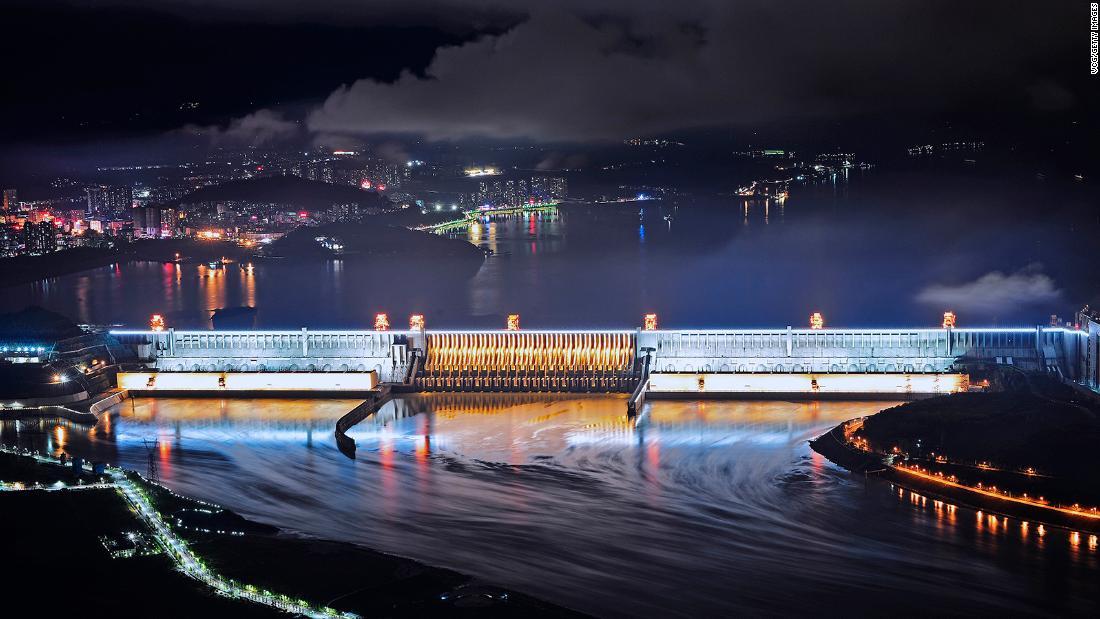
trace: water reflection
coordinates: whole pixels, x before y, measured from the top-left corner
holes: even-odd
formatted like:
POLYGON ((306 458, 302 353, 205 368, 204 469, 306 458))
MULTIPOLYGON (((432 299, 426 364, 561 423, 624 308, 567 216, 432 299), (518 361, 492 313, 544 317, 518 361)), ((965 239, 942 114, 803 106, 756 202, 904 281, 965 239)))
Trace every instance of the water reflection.
POLYGON ((144 471, 149 462, 144 442, 156 438, 160 477, 177 490, 223 503, 249 516, 309 534, 348 540, 466 572, 603 616, 691 616, 742 613, 789 614, 852 605, 893 610, 900 594, 913 612, 1060 614, 1093 610, 1099 595, 1095 538, 998 519, 882 483, 852 478, 811 453, 804 441, 840 421, 877 410, 887 403, 654 402, 648 410, 649 422, 637 428, 626 421, 622 397, 427 394, 393 401, 350 433, 359 445, 356 461, 347 460, 335 447, 331 424, 356 401, 289 400, 285 401, 141 400, 126 402, 93 430, 57 421, 6 422, 0 426, 0 441, 106 459, 144 471), (959 582, 982 583, 961 589, 959 582))

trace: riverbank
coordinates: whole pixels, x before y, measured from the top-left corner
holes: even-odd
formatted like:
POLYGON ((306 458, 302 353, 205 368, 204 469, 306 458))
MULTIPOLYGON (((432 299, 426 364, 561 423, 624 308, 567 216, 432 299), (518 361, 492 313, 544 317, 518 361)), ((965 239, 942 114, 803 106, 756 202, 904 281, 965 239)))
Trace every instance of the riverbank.
POLYGON ((224 257, 237 260, 254 256, 253 252, 234 243, 218 241, 200 241, 188 239, 165 239, 161 240, 139 240, 113 248, 96 248, 90 247, 76 248, 35 256, 22 256, 0 259, 0 288, 29 283, 122 262, 139 261, 151 261, 162 262, 183 259, 202 262, 218 260, 224 257))
POLYGON ((1093 395, 1045 376, 1016 373, 999 377, 1000 389, 990 393, 963 393, 904 404, 862 419, 846 421, 810 443, 813 449, 851 472, 877 476, 904 487, 1000 515, 1064 527, 1074 531, 1100 532, 1100 489, 1094 484, 1099 466, 1092 453, 1100 437, 1100 404, 1093 395))
POLYGON ((141 496, 173 535, 186 544, 186 551, 201 558, 201 567, 224 582, 235 583, 253 592, 274 591, 270 596, 306 600, 312 608, 326 607, 358 615, 414 616, 422 614, 557 617, 578 615, 525 596, 481 584, 461 574, 341 543, 291 537, 270 526, 252 522, 218 506, 174 494, 129 472, 120 483, 112 473, 97 476, 20 455, 0 453, 0 477, 11 492, 0 493, 0 509, 8 522, 50 534, 10 540, 5 550, 20 559, 19 575, 9 585, 19 590, 44 593, 59 586, 49 573, 64 579, 74 568, 82 580, 90 567, 97 585, 94 596, 72 596, 71 608, 62 604, 64 611, 121 616, 195 616, 201 613, 237 616, 286 616, 272 609, 215 594, 214 589, 180 574, 164 551, 157 551, 157 532, 141 524, 119 494, 141 496), (113 558, 105 540, 126 539, 129 533, 136 533, 138 551, 130 558, 113 558), (128 493, 111 489, 111 483, 132 484, 128 493), (173 599, 171 607, 164 610, 163 599, 173 599))

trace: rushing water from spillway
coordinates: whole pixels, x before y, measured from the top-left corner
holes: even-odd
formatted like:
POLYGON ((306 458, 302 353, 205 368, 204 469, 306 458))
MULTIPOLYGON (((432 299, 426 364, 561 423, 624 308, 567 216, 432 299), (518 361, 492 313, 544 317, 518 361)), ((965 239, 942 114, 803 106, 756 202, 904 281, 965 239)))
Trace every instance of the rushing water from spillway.
POLYGON ((852 477, 811 451, 805 441, 843 420, 876 411, 889 403, 689 402, 649 403, 649 420, 638 429, 626 422, 624 397, 429 394, 397 400, 349 432, 358 442, 357 459, 351 460, 336 450, 332 423, 356 401, 163 399, 126 401, 92 430, 60 421, 5 422, 0 427, 2 442, 104 459, 143 471, 147 469, 146 440, 159 440, 154 455, 162 481, 179 492, 219 502, 247 516, 305 534, 349 541, 464 572, 600 616, 702 616, 810 612, 832 614, 1028 613, 1053 615, 1095 612, 1100 594, 1098 552, 1083 535, 1076 543, 1064 530, 1024 536, 1017 521, 995 523, 965 508, 949 509, 881 482, 852 477))

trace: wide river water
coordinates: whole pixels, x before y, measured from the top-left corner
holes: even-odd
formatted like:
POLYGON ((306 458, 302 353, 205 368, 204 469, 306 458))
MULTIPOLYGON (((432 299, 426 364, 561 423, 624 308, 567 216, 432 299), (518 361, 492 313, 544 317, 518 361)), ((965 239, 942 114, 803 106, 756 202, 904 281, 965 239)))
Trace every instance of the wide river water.
POLYGON ((176 328, 210 328, 210 309, 247 305, 257 307, 257 326, 273 328, 370 328, 375 312, 387 312, 396 326, 413 313, 425 314, 428 328, 503 327, 506 314, 520 313, 525 328, 639 327, 645 313, 656 312, 665 327, 804 327, 811 312, 820 311, 831 326, 939 326, 944 310, 954 310, 963 326, 1046 324, 1054 312, 1067 319, 1085 303, 1100 304, 1094 284, 1100 280, 1100 261, 1084 259, 1100 254, 1100 219, 1086 187, 1032 179, 990 178, 977 173, 873 170, 853 173, 853 179, 793 188, 783 204, 710 195, 687 195, 663 201, 605 205, 568 205, 555 213, 496 219, 473 226, 461 236, 496 253, 464 278, 426 259, 303 261, 257 261, 251 271, 232 266, 214 273, 197 264, 125 263, 5 289, 0 297, 0 312, 37 304, 87 323, 144 326, 155 312, 176 328))
POLYGON ((839 422, 891 404, 870 402, 653 402, 647 422, 637 429, 626 421, 624 396, 424 395, 394 401, 349 433, 359 443, 355 461, 335 448, 333 422, 355 404, 354 400, 281 400, 141 399, 125 402, 93 429, 53 420, 2 423, 0 441, 110 461, 146 472, 150 445, 162 481, 181 493, 213 500, 247 516, 307 535, 343 540, 451 568, 599 616, 679 616, 829 614, 1026 614, 1054 616, 1095 613, 1100 595, 1096 541, 1051 528, 1042 536, 1022 530, 1019 521, 998 519, 850 475, 810 450, 806 441, 839 422))

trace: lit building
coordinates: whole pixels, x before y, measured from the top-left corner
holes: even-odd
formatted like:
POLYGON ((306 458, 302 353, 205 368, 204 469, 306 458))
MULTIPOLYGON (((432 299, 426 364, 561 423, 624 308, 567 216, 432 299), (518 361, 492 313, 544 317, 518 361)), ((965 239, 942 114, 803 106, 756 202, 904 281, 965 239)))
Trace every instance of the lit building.
POLYGON ((567 196, 567 183, 565 178, 554 176, 533 176, 528 179, 492 180, 483 180, 479 182, 475 202, 479 206, 488 205, 496 207, 501 206, 515 206, 532 202, 550 202, 564 200, 567 196))
POLYGON ((29 254, 36 255, 40 255, 56 251, 57 247, 57 231, 53 223, 49 221, 44 221, 37 223, 28 221, 24 224, 23 231, 23 239, 24 251, 29 254))
POLYGON ((4 212, 10 212, 16 210, 18 202, 17 197, 17 190, 13 188, 3 189, 3 200, 2 207, 4 212))
POLYGON ((132 204, 133 196, 131 188, 124 186, 110 186, 105 185, 86 188, 87 211, 88 215, 124 216, 132 204))

